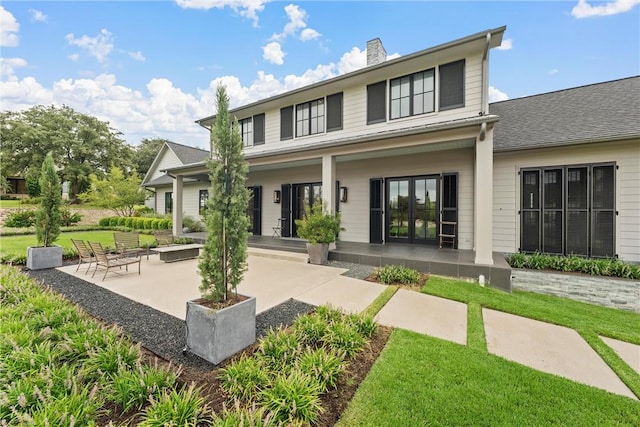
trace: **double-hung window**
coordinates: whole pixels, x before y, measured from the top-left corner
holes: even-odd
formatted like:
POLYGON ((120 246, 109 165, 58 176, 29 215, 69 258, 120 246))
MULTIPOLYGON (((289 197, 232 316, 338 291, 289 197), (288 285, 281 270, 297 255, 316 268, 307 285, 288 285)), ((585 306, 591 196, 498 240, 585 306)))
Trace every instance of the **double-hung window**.
POLYGON ((407 76, 405 76, 391 80, 390 85, 390 118, 394 119, 432 112, 435 110, 435 92, 434 88, 435 84, 434 69, 430 69, 407 76))
POLYGON ((296 105, 296 137, 323 133, 325 128, 325 113, 324 98, 296 105))

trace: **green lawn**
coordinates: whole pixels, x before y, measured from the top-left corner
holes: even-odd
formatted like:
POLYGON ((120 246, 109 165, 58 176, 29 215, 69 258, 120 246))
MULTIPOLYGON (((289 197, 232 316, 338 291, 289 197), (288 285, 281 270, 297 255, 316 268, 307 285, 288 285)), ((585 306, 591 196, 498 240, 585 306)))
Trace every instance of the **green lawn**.
MULTIPOLYGON (((55 245, 68 249, 74 248, 70 239, 75 239, 87 241, 98 242, 105 246, 114 247, 113 231, 109 230, 101 230, 97 231, 67 232, 60 234, 60 237, 56 240, 55 245)), ((37 245, 35 234, 30 235, 10 236, 0 237, 0 253, 5 254, 10 254, 21 255, 26 254, 27 247, 37 245)), ((141 243, 152 243, 155 241, 153 235, 140 234, 141 243)))
POLYGON ((0 208, 15 208, 29 206, 27 205, 22 205, 19 200, 0 200, 0 208))
POLYGON ((515 426, 545 426, 549 425, 578 426, 640 425, 640 404, 636 401, 535 370, 474 349, 405 330, 397 329, 393 333, 387 345, 366 379, 361 385, 337 426, 419 426, 432 425, 515 426))

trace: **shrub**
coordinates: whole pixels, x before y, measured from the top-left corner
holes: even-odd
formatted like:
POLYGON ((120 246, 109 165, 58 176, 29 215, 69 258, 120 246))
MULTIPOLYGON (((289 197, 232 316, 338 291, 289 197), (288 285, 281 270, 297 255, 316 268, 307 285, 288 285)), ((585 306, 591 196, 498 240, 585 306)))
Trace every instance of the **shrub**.
POLYGON ((344 352, 348 358, 352 358, 363 349, 366 343, 364 338, 353 325, 350 325, 346 323, 336 323, 329 326, 327 332, 323 338, 324 342, 331 347, 344 352))
POLYGON ((37 205, 41 203, 41 197, 39 196, 35 197, 31 197, 25 198, 20 199, 20 204, 31 205, 37 205))
POLYGON ((70 226, 77 223, 81 221, 82 217, 79 213, 75 212, 72 213, 68 206, 63 206, 60 208, 61 218, 61 224, 64 226, 70 226))
POLYGON ((230 398, 246 402, 250 401, 255 399, 260 391, 268 384, 269 376, 265 368, 258 358, 244 356, 220 370, 221 388, 228 394, 230 398))
POLYGON ((273 413, 276 421, 283 423, 293 423, 300 422, 306 424, 314 424, 317 420, 322 410, 319 396, 321 392, 320 387, 317 383, 307 375, 298 370, 294 370, 287 376, 281 375, 277 376, 274 381, 273 386, 264 390, 260 393, 261 397, 261 402, 265 408, 273 413))
POLYGON ((274 369, 280 369, 291 364, 300 351, 301 345, 297 337, 293 334, 283 330, 271 329, 261 340, 257 353, 265 362, 268 366, 274 369))
POLYGON ((140 409, 150 397, 155 398, 160 398, 162 393, 174 386, 178 375, 179 374, 168 369, 156 367, 138 365, 135 370, 121 370, 114 378, 111 387, 112 392, 110 395, 113 402, 119 405, 123 413, 133 408, 140 409))
POLYGON ((36 210, 18 209, 20 210, 14 210, 9 213, 5 221, 5 227, 30 227, 35 224, 36 216, 36 210))
POLYGON ((327 323, 325 320, 314 314, 307 314, 297 318, 293 324, 293 332, 301 344, 311 346, 315 346, 321 343, 322 339, 325 334, 328 327, 327 323))
POLYGON ((248 408, 242 408, 237 400, 232 409, 224 407, 222 413, 214 414, 211 427, 280 427, 282 424, 275 421, 272 413, 268 412, 265 408, 256 406, 255 404, 248 408))
POLYGON ((317 382, 322 393, 326 392, 331 389, 335 389, 339 378, 343 373, 345 369, 345 365, 343 359, 343 354, 336 350, 323 348, 315 349, 309 348, 302 353, 297 361, 297 366, 299 370, 317 382))
POLYGON ((421 278, 420 273, 416 270, 400 265, 386 265, 375 270, 375 273, 379 281, 386 284, 418 284, 421 278))
POLYGON ((194 426, 199 425, 206 420, 205 413, 207 409, 204 400, 200 394, 200 390, 192 384, 188 389, 183 388, 178 391, 173 390, 163 393, 159 399, 151 399, 151 405, 145 409, 142 421, 137 425, 150 427, 175 426, 194 426))
POLYGON ((117 217, 112 217, 110 218, 109 219, 109 226, 110 226, 114 227, 119 225, 118 223, 119 218, 117 217))
POLYGON ((366 316, 359 314, 349 314, 346 318, 346 322, 351 325, 356 329, 358 333, 365 337, 370 338, 374 334, 377 329, 377 324, 372 316, 366 316))
POLYGON ((578 272, 592 275, 605 276, 611 276, 623 278, 640 279, 640 266, 624 262, 616 258, 611 258, 591 259, 575 255, 569 256, 562 256, 536 253, 532 254, 527 254, 520 253, 508 255, 507 259, 508 263, 514 268, 543 269, 549 269, 568 272, 578 272))
POLYGON ((188 229, 192 232, 201 232, 205 230, 205 227, 203 223, 197 220, 190 216, 185 216, 183 219, 183 227, 190 228, 188 229))
POLYGON ((151 208, 145 206, 143 207, 137 207, 134 209, 133 216, 136 217, 140 217, 149 214, 154 213, 154 210, 151 208))
POLYGON ((38 176, 30 176, 26 178, 26 191, 30 198, 36 198, 41 195, 40 194, 41 190, 40 188, 40 184, 38 176))
POLYGON ((154 219, 151 221, 152 225, 151 229, 158 229, 162 228, 160 226, 162 220, 160 219, 154 219))
POLYGON ((103 217, 105 218, 101 218, 98 222, 98 225, 104 227, 108 227, 110 224, 110 217, 103 217))

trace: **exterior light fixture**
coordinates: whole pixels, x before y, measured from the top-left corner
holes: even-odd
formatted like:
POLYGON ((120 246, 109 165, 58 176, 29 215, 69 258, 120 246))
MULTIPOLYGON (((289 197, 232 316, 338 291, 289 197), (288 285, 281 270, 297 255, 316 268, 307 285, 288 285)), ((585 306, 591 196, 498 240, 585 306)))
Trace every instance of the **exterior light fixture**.
POLYGON ((347 187, 340 187, 340 202, 343 203, 347 202, 348 198, 348 192, 347 187))
POLYGON ((273 195, 273 203, 275 204, 279 204, 281 200, 281 194, 280 190, 274 190, 273 195))

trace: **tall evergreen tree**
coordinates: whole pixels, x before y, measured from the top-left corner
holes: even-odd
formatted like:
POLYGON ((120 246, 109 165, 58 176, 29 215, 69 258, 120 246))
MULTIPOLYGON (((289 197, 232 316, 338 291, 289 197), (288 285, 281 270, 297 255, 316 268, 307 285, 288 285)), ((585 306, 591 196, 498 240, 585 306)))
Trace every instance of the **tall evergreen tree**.
POLYGON ((57 239, 60 233, 61 215, 60 209, 62 201, 61 188, 60 180, 56 172, 52 153, 48 153, 42 164, 42 172, 40 180, 41 200, 40 208, 38 209, 36 219, 36 237, 39 245, 47 247, 52 246, 53 242, 57 239))
POLYGON ((249 219, 246 213, 250 195, 246 185, 246 177, 248 170, 248 165, 244 158, 242 138, 235 119, 232 124, 229 114, 229 100, 224 86, 219 86, 216 93, 217 101, 217 109, 216 122, 211 135, 211 149, 212 157, 208 162, 211 184, 205 217, 208 235, 199 262, 199 271, 202 278, 200 290, 203 297, 215 302, 226 301, 229 297, 229 291, 237 292, 237 286, 241 281, 247 268, 247 246, 249 219))

